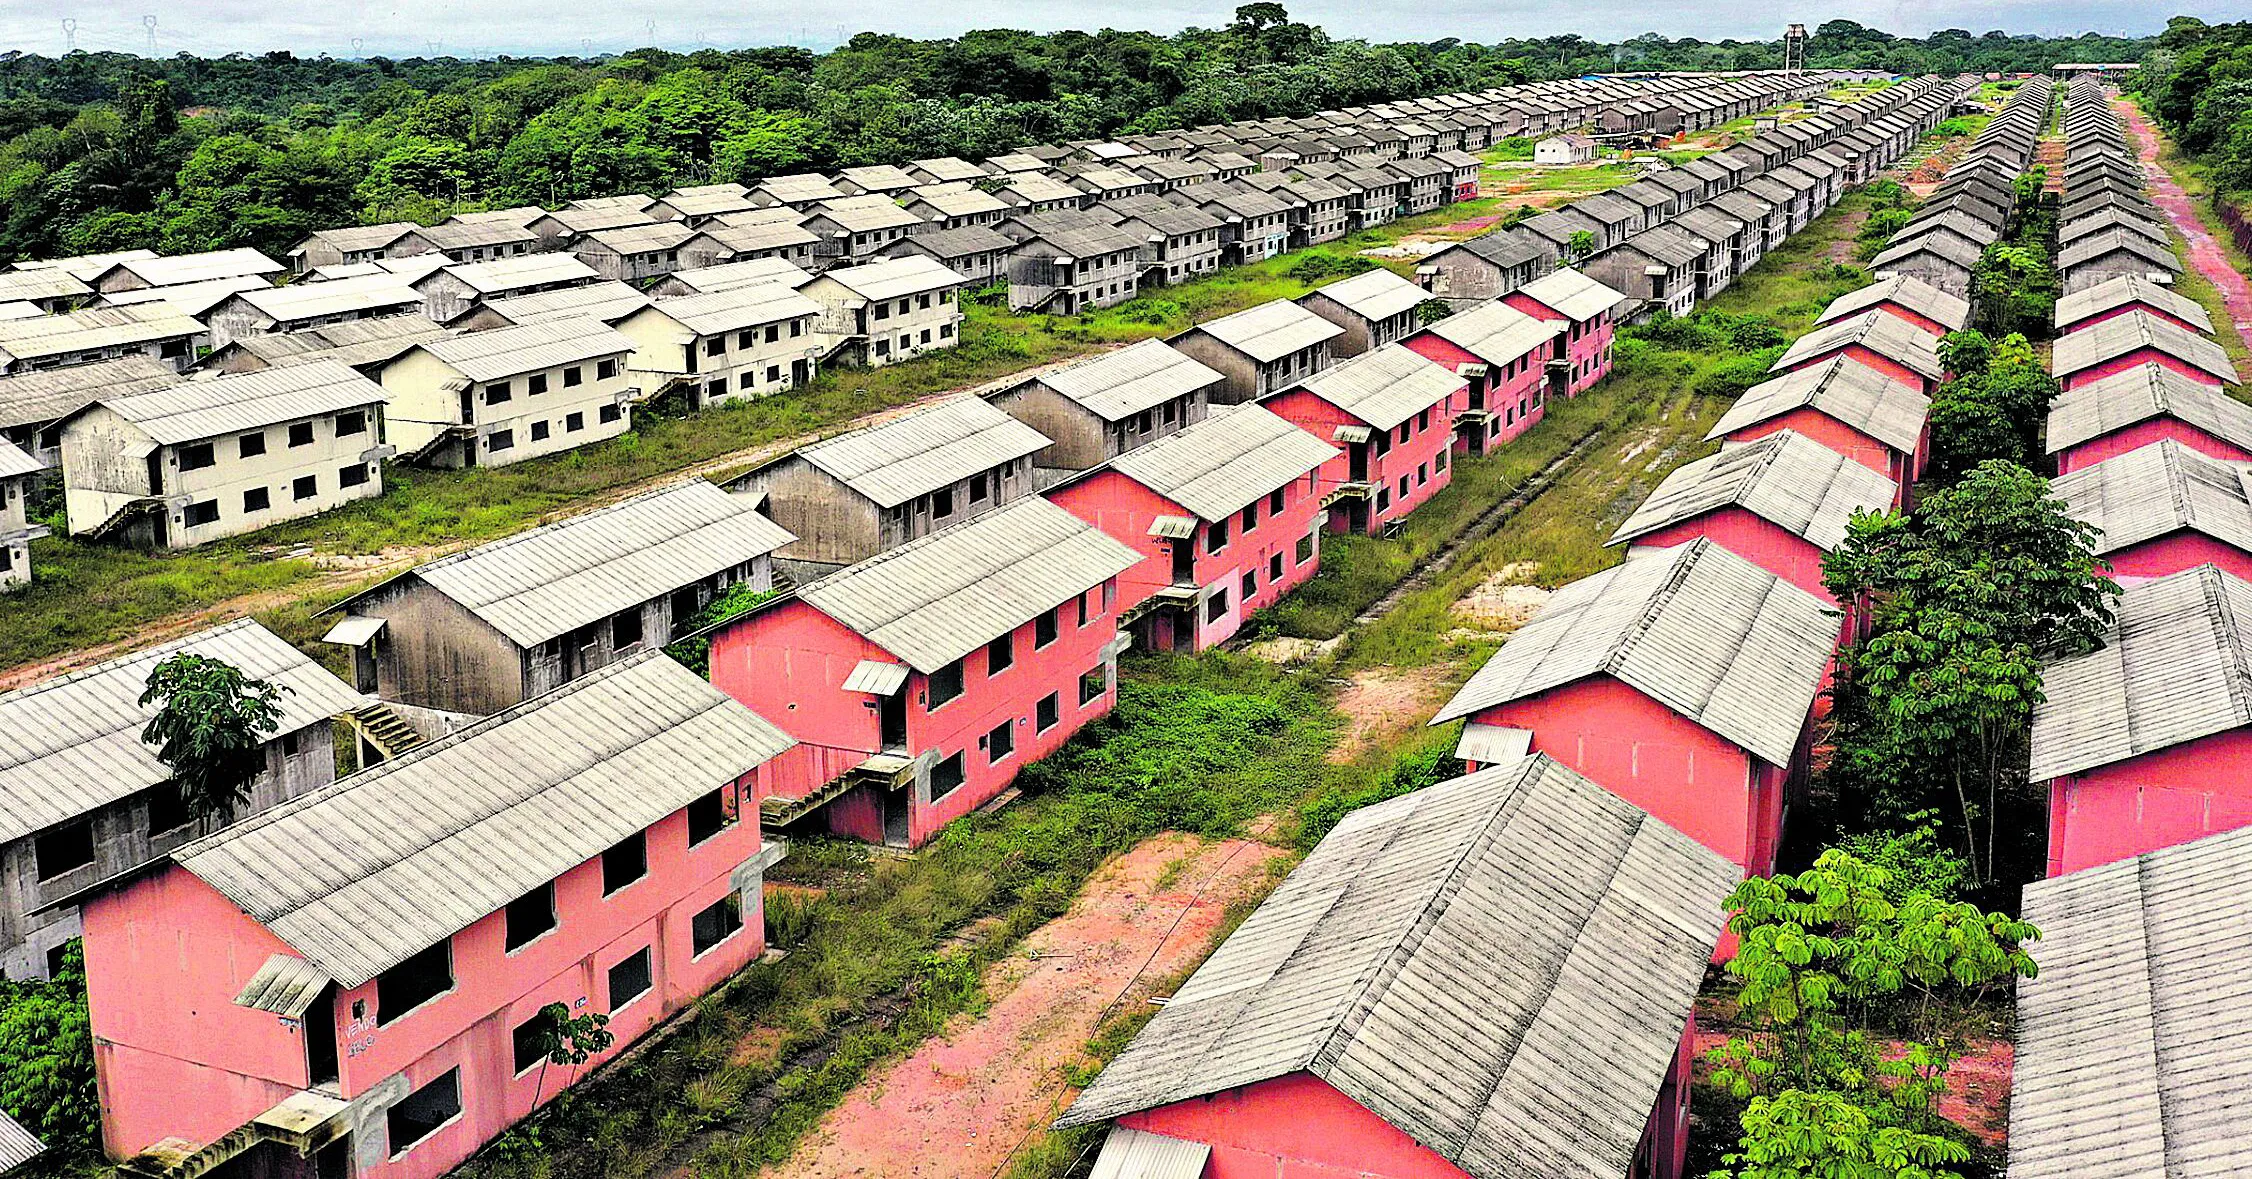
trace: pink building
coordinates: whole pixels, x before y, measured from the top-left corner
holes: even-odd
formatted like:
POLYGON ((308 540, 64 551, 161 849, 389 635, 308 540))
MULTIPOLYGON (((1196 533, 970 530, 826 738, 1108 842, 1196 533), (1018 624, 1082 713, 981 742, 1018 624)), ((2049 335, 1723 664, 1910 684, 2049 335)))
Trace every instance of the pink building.
POLYGON ((1679 1179, 1687 1146, 1693 999, 1724 924, 1723 904, 1739 875, 1734 864, 1548 757, 1522 757, 1350 813, 1180 989, 1068 1110, 1061 1126, 1113 1122, 1096 1174, 1247 1179, 1679 1179))
POLYGON ((2100 531, 2094 549, 2120 583, 2128 586, 2209 563, 2240 577, 2252 578, 2252 497, 2242 467, 2206 456, 2168 438, 2055 478, 2050 489, 2072 517, 2093 525, 2100 531))
POLYGON ((1267 399, 1265 406, 1313 437, 1341 445, 1321 467, 1318 486, 1332 529, 1374 535, 1390 522, 1402 518, 1451 482, 1454 423, 1468 393, 1464 379, 1406 346, 1394 343, 1354 358, 1267 399))
POLYGON ((1644 554, 1563 588, 1469 679, 1432 723, 1467 719, 1459 754, 1472 765, 1494 764, 1529 750, 1554 757, 1757 876, 1771 872, 1790 801, 1804 786, 1808 755, 1808 721, 1834 653, 1840 625, 1829 604, 1705 538, 1644 554))
POLYGON ((1464 402, 1459 406, 1457 427, 1470 453, 1482 453, 1523 433, 1542 417, 1549 397, 1566 395, 1568 383, 1564 368, 1551 368, 1550 361, 1564 359, 1563 339, 1569 330, 1565 321, 1536 318, 1498 299, 1452 315, 1409 337, 1404 346, 1462 378, 1467 386, 1464 402))
POLYGON ((1842 355, 1793 371, 1755 386, 1741 394, 1705 437, 1727 446, 1745 444, 1786 430, 1810 438, 1895 482, 1904 503, 1929 460, 1929 399, 1915 387, 1842 355))
POLYGON ((1929 396, 1945 378, 1937 350, 1938 339, 1897 316, 1875 309, 1813 329, 1795 340, 1770 370, 1779 374, 1815 367, 1833 358, 1848 358, 1929 396))
POLYGON ((2204 455, 2229 462, 2252 462, 2252 407, 2227 394, 2221 387, 2181 375, 2173 369, 2153 362, 2141 364, 2063 391, 2051 405, 2044 439, 2060 476, 2167 438, 2204 455))
POLYGON ((773 716, 800 744, 778 768, 762 805, 762 821, 777 828, 814 817, 830 832, 897 846, 920 846, 951 821, 994 799, 1024 766, 1053 750, 1115 703, 1117 657, 1127 642, 1118 630, 1118 579, 1145 555, 1036 495, 833 573, 720 626, 711 636, 711 682, 762 715, 773 716))
POLYGON ((2238 383, 2238 376, 2223 347, 2213 340, 2141 309, 2133 309, 2057 338, 2052 351, 2051 370, 2066 391, 2148 363, 2155 363, 2189 379, 2218 386, 2238 383))
POLYGON ((2043 673, 2044 698, 2033 713, 2030 780, 2048 785, 2050 803, 2047 859, 2049 876, 2063 875, 2252 824, 2252 655, 2242 621, 2252 617, 2252 582, 2211 566, 2201 566, 2129 588, 2119 603, 2116 626, 2103 650, 2051 664, 2043 673))
POLYGON ((1835 299, 1815 320, 1818 327, 1861 315, 1872 309, 1894 316, 1935 337, 1941 337, 1969 326, 1971 308, 1967 300, 1909 275, 1893 275, 1835 299))
POLYGON ((1314 475, 1338 451, 1271 411, 1252 405, 1223 408, 1205 420, 1120 456, 1045 493, 1051 501, 1141 554, 1139 562, 1119 577, 1119 618, 1141 642, 1159 649, 1198 650, 1228 640, 1252 614, 1317 573, 1324 492, 1314 475))
POLYGON ((1566 268, 1551 272, 1501 297, 1504 303, 1537 319, 1568 324, 1564 337, 1565 396, 1575 396, 1604 378, 1610 371, 1617 310, 1627 297, 1577 270, 1566 268))
POLYGON ((548 1005, 607 1017, 613 1056, 763 952, 761 877, 783 848, 762 847, 757 823, 739 821, 789 737, 667 658, 654 652, 623 661, 174 851, 154 866, 91 896, 84 907, 86 960, 107 1153, 157 1173, 247 1177, 424 1179, 443 1174, 589 1070, 543 1062, 548 1005))
POLYGON ((2174 290, 2139 275, 2123 275, 2086 289, 2064 295, 2056 304, 2054 315, 2055 332, 2060 337, 2137 310, 2191 332, 2210 335, 2214 329, 2210 316, 2199 304, 2174 290))
POLYGON ((1848 524, 1856 511, 1880 512, 1895 506, 1898 488, 1890 479, 1802 435, 1784 430, 1681 466, 1669 474, 1606 543, 1629 545, 1629 556, 1670 548, 1704 537, 1829 604, 1836 602, 1822 583, 1822 558, 1844 542, 1848 524))

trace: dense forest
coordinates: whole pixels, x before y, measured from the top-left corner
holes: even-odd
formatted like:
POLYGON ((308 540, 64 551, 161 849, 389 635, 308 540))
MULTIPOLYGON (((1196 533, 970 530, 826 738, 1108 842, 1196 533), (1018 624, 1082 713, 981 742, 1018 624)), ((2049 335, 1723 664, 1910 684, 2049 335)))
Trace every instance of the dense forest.
MULTIPOLYGON (((1176 33, 981 30, 938 41, 862 33, 825 54, 789 46, 678 54, 651 47, 597 59, 299 59, 284 49, 254 57, 146 59, 123 53, 0 56, 0 259, 149 247, 178 252, 244 244, 280 251, 316 227, 367 220, 435 220, 459 209, 518 204, 947 154, 978 158, 1021 144, 1268 116, 1608 69, 1724 69, 1780 66, 1781 42, 1670 40, 1651 34, 1611 46, 1569 36, 1481 45, 1452 40, 1391 44, 1334 39, 1270 2, 1241 6, 1227 26, 1176 33)), ((2039 69, 2062 58, 2139 59, 2150 42, 2091 36, 2066 41, 1946 29, 1921 39, 1898 38, 1845 20, 1818 27, 1808 52, 1811 65, 1918 71, 2039 69)))
POLYGON ((2212 178, 2220 189, 2240 195, 2252 193, 2252 22, 2210 26, 2196 18, 2176 17, 2142 61, 2138 87, 2154 115, 2186 151, 2212 164, 2212 178))

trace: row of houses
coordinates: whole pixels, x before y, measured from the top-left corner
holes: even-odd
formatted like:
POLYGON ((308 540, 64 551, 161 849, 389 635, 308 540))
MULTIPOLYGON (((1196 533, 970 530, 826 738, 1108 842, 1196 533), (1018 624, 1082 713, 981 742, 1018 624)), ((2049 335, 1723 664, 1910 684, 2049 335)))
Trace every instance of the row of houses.
POLYGON ((2040 976, 2019 982, 2010 1132, 2012 1174, 2030 1179, 2088 1172, 2237 1173, 2252 1164, 2252 1141, 2228 1111, 2252 1072, 2239 1030, 2241 929, 2252 813, 2242 784, 2252 718, 2236 706, 2245 686, 2244 608, 2252 602, 2252 508, 2243 485, 2252 461, 2252 412, 2226 388, 2238 382, 2201 309, 2163 283, 2178 262, 2148 201, 2110 96, 2092 76, 2067 83, 2065 215, 2059 227, 2067 294, 2059 300, 2055 371, 2064 389, 2050 411, 2048 445, 2060 472, 2051 487, 2071 515, 2099 529, 2098 551, 2124 589, 2103 649, 2045 667, 2031 735, 2031 779, 2049 792, 2048 878, 2025 889, 2023 915, 2042 929, 2040 976), (2114 234, 2138 244, 2105 253, 2072 247, 2114 234))
POLYGON ((1564 263, 1581 267, 1592 277, 1636 300, 1633 318, 1661 311, 1680 315, 1721 290, 1830 206, 1852 185, 1863 183, 1908 151, 1975 84, 1967 78, 1916 78, 1808 118, 1782 123, 1719 152, 1649 174, 1629 185, 1587 197, 1432 253, 1418 267, 1418 282, 1436 297, 1464 303, 1496 298, 1564 263))
POLYGON ((1853 513, 1902 507, 1927 457, 1930 396, 1942 378, 1936 343, 1968 320, 1965 301, 1907 276, 1892 276, 1833 303, 1710 432, 1718 453, 1675 469, 1613 535, 1624 562, 1556 592, 1440 710, 1432 723, 1464 722, 1457 749, 1469 775, 1350 815, 1173 997, 1064 1115, 1060 1125, 1111 1124, 1097 1168, 1186 1176, 1338 1171, 1380 1175, 1679 1177, 1686 1163, 1695 997, 1708 963, 1729 953, 1722 902, 1744 875, 1767 873, 1807 774, 1814 714, 1839 644, 1854 624, 1820 586, 1820 555, 1840 543, 1853 513), (1502 996, 1469 1011, 1432 995, 1502 996))
POLYGON ((1869 264, 1877 275, 1907 275, 1953 295, 1968 296, 1974 271, 1988 246, 2001 239, 2017 212, 2016 182, 2032 167, 2037 144, 2053 118, 2054 86, 2045 76, 2027 78, 2009 97, 1932 194, 1869 264))

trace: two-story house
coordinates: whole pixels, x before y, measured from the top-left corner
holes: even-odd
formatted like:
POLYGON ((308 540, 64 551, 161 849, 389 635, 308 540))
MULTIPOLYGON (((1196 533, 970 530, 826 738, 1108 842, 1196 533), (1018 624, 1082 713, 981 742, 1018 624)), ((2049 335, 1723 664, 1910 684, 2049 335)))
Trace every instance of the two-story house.
POLYGON ((1344 330, 1331 344, 1331 351, 1340 358, 1354 356, 1402 339, 1418 327, 1418 308, 1431 297, 1425 290, 1387 269, 1379 268, 1322 286, 1296 300, 1303 307, 1344 330))
POLYGON ((962 313, 956 294, 971 281, 932 258, 918 257, 893 258, 825 271, 798 289, 823 307, 820 330, 838 344, 845 359, 869 367, 878 367, 958 344, 962 313))
POLYGON ((1052 440, 1034 456, 1036 483, 1044 485, 1102 463, 1205 418, 1213 391, 1223 382, 1221 374, 1157 340, 1146 340, 1065 365, 1049 368, 989 396, 990 403, 1052 440))
POLYGON ((1371 351, 1304 380, 1261 403, 1316 438, 1335 442, 1344 449, 1333 454, 1320 471, 1319 489, 1333 528, 1371 535, 1405 515, 1450 483, 1454 419, 1469 392, 1466 378, 1402 345, 1392 344, 1371 351))
POLYGON ((28 512, 33 483, 45 470, 44 466, 31 454, 0 436, 0 590, 29 581, 32 575, 29 547, 31 541, 49 535, 49 528, 31 523, 28 512))
POLYGON ((816 330, 822 307, 781 282, 745 286, 714 293, 658 300, 618 320, 614 327, 634 344, 629 364, 635 384, 650 398, 677 388, 691 411, 726 402, 766 396, 804 384, 815 376, 820 345, 816 330))
POLYGON ((1331 344, 1343 335, 1343 329, 1293 302, 1280 299, 1201 323, 1167 340, 1174 348, 1223 374, 1226 383, 1214 396, 1215 403, 1238 404, 1257 400, 1327 367, 1332 362, 1331 344))
POLYGON ((1543 417, 1549 398, 1563 395, 1567 384, 1550 362, 1561 357, 1561 342, 1569 329, 1565 322, 1531 316, 1498 299, 1439 320, 1407 338, 1404 346, 1462 376, 1467 386, 1458 428, 1467 448, 1475 454, 1509 441, 1543 417))
POLYGON ((0 319, 0 375, 9 375, 139 356, 160 360, 176 371, 185 371, 196 359, 198 349, 210 342, 206 325, 161 301, 149 304, 93 308, 13 319, 0 319))
POLYGON ((421 342, 381 367, 379 379, 391 398, 391 438, 403 455, 441 467, 500 466, 616 436, 630 430, 630 406, 635 394, 627 369, 634 345, 627 337, 595 320, 574 316, 421 342))
POLYGON ((1503 295, 1504 303, 1536 319, 1565 323, 1562 355, 1549 361, 1552 366, 1562 363, 1564 370, 1561 392, 1568 397, 1578 394, 1604 378, 1611 368, 1616 315, 1628 301, 1624 295, 1579 271, 1567 268, 1550 272, 1503 295))

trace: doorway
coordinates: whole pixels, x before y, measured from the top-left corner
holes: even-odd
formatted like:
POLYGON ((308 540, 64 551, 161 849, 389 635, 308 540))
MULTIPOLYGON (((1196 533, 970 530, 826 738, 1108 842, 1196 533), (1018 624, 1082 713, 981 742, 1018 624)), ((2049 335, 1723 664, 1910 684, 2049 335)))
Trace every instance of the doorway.
POLYGON ((911 836, 910 818, 911 814, 911 786, 882 790, 884 813, 884 841, 886 846, 902 848, 908 846, 911 836))
POLYGON ((880 748, 887 753, 904 753, 908 742, 907 725, 907 694, 903 689, 879 698, 880 728, 880 748))
POLYGON ((310 1088, 339 1081, 339 1059, 335 1005, 338 988, 332 983, 323 988, 302 1016, 308 1073, 310 1088))

